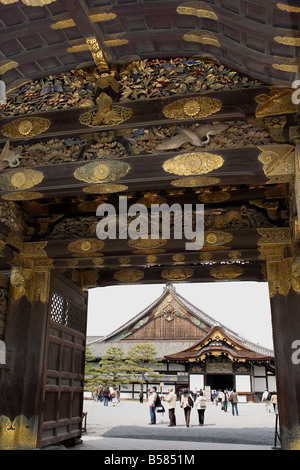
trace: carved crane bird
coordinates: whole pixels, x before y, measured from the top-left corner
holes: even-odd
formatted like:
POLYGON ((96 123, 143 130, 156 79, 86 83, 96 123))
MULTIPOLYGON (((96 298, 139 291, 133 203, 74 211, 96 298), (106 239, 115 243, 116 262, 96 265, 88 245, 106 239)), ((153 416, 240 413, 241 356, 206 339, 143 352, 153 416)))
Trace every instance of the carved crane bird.
POLYGON ((20 149, 18 148, 19 149, 10 150, 10 143, 11 142, 7 141, 2 151, 0 158, 0 170, 2 170, 8 167, 13 168, 17 168, 20 164, 19 158, 20 154, 20 149))
POLYGON ((165 150, 176 149, 180 148, 183 144, 188 143, 196 147, 203 147, 210 142, 210 136, 213 135, 219 134, 224 131, 229 127, 223 124, 213 125, 207 124, 209 125, 204 125, 192 131, 193 130, 183 128, 179 129, 178 134, 171 138, 164 141, 157 145, 157 150, 165 150))

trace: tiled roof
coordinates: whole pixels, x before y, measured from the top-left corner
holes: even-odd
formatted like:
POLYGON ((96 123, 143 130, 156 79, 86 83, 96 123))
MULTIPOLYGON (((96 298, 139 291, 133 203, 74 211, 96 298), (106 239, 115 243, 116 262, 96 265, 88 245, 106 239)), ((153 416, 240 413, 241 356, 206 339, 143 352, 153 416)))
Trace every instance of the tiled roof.
POLYGON ((158 340, 150 341, 152 340, 144 341, 107 341, 107 342, 99 340, 100 341, 87 342, 87 346, 91 351, 95 358, 101 358, 109 347, 121 347, 126 355, 130 348, 138 344, 143 344, 145 343, 153 345, 156 349, 156 355, 154 356, 158 359, 161 359, 168 355, 172 355, 177 353, 194 345, 196 341, 174 341, 158 340))

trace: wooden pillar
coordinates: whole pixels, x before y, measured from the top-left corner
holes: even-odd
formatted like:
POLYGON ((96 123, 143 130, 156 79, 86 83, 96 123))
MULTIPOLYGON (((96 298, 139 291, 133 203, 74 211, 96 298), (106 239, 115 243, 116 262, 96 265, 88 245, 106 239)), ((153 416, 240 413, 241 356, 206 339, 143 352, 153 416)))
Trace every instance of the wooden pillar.
POLYGON ((277 390, 280 428, 281 444, 282 449, 287 450, 300 450, 300 258, 283 258, 278 260, 272 259, 267 262, 267 267, 272 319, 274 347, 275 355, 277 390))
POLYGON ((7 361, 6 368, 0 370, 0 450, 27 449, 36 448, 39 419, 41 387, 41 383, 44 355, 44 346, 47 322, 49 283, 50 270, 46 268, 39 268, 32 262, 28 261, 20 267, 13 268, 11 272, 9 294, 9 299, 4 338, 7 354, 7 361))

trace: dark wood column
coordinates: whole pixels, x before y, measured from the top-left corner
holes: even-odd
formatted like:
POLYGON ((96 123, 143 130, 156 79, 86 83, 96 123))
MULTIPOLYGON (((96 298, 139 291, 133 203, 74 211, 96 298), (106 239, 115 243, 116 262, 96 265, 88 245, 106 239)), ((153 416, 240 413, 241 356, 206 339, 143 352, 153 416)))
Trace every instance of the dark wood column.
POLYGON ((274 261, 274 260, 267 262, 268 270, 268 276, 272 318, 273 334, 275 355, 277 388, 281 443, 282 450, 300 450, 300 444, 300 331, 300 279, 299 258, 290 258, 274 261))
POLYGON ((9 300, 6 322, 5 335, 5 342, 7 353, 7 359, 5 367, 0 369, 0 449, 12 450, 17 449, 27 449, 36 448, 39 418, 41 394, 41 381, 44 356, 44 348, 47 320, 49 284, 49 277, 50 271, 46 268, 36 268, 32 262, 24 266, 11 269, 9 300))

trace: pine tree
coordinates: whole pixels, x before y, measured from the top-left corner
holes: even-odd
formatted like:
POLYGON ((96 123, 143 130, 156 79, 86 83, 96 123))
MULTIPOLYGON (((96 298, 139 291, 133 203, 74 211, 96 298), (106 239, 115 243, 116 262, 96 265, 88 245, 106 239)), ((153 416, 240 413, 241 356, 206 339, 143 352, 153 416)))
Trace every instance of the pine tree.
POLYGON ((110 346, 106 351, 99 363, 100 368, 99 371, 99 379, 103 385, 113 385, 117 386, 123 384, 130 383, 130 375, 128 372, 128 366, 125 361, 124 353, 122 348, 118 347, 110 346))
POLYGON ((133 346, 128 352, 127 356, 127 360, 129 367, 130 373, 134 379, 136 381, 142 384, 150 381, 154 381, 158 380, 162 375, 154 372, 155 367, 161 363, 161 361, 156 359, 156 350, 154 345, 148 343, 144 343, 133 346))

